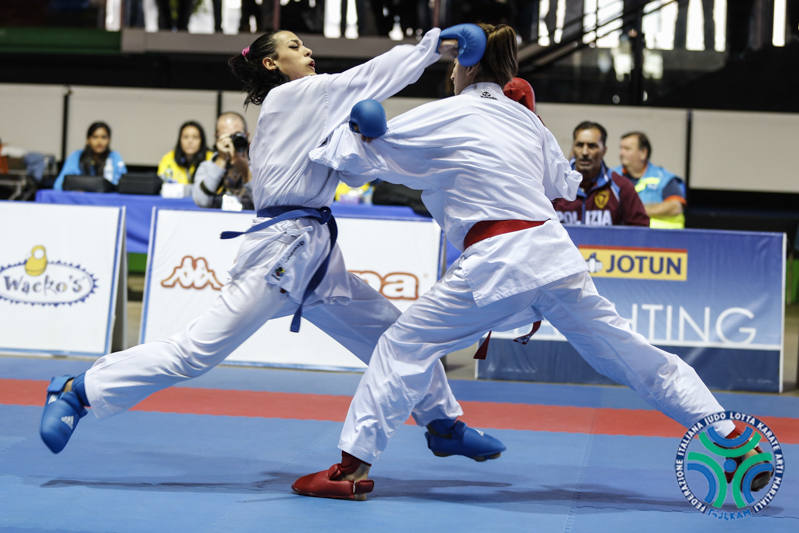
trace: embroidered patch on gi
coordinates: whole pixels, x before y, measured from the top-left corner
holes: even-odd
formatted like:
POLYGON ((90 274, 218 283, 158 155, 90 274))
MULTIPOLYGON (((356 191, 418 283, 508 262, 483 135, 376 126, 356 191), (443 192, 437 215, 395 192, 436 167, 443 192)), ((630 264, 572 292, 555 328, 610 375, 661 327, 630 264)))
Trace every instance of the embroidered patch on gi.
POLYGON ((492 96, 490 92, 485 91, 479 96, 482 98, 488 99, 497 100, 494 96, 492 96))
POLYGON ((269 275, 272 279, 281 281, 285 274, 291 277, 291 273, 287 272, 293 267, 296 260, 300 256, 300 252, 306 247, 306 239, 299 239, 292 243, 291 247, 285 251, 275 264, 274 270, 269 275))
POLYGON ((603 191, 599 191, 594 197, 594 203, 597 208, 602 209, 607 205, 609 198, 609 193, 608 189, 603 191))

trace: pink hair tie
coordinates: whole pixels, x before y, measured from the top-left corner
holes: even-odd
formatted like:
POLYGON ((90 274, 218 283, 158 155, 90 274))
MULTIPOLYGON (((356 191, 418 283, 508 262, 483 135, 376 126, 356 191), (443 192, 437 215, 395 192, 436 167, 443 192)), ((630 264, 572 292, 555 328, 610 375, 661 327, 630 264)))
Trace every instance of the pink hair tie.
POLYGON ((247 58, 248 54, 250 50, 250 49, 249 45, 248 47, 242 50, 242 56, 246 58, 247 58))

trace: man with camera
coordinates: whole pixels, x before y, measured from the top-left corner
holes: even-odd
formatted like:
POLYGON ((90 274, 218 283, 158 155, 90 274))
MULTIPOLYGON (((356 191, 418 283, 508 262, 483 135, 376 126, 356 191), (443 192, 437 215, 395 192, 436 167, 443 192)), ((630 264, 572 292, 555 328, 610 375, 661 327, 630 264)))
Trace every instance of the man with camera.
POLYGON ((249 135, 244 117, 236 112, 225 112, 219 116, 216 125, 216 152, 211 160, 202 162, 197 169, 192 194, 195 204, 201 207, 218 208, 228 211, 254 210, 252 195, 248 153, 249 143, 249 135))

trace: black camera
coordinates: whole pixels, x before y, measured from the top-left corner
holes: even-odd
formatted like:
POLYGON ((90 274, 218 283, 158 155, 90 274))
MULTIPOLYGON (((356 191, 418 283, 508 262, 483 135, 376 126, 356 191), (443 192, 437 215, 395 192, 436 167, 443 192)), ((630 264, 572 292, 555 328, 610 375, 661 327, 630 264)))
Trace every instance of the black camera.
POLYGON ((234 147, 235 151, 240 152, 246 152, 249 147, 249 143, 248 139, 244 133, 238 132, 234 132, 230 137, 234 147))

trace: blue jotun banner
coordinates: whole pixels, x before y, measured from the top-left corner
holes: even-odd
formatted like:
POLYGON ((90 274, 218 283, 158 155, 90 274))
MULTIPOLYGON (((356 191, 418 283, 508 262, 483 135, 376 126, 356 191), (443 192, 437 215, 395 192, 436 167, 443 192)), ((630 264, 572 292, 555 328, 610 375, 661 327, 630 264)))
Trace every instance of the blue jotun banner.
MULTIPOLYGON (((781 392, 784 314, 785 234, 696 230, 659 230, 642 228, 570 226, 566 229, 584 257, 599 292, 614 304, 619 314, 630 322, 632 328, 658 347, 678 355, 693 367, 711 389, 781 392)), ((493 332, 486 361, 478 361, 477 378, 580 383, 614 383, 590 367, 553 327, 544 321, 541 328, 526 346, 512 340, 530 331, 493 332)))

